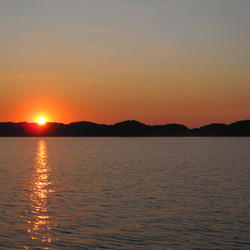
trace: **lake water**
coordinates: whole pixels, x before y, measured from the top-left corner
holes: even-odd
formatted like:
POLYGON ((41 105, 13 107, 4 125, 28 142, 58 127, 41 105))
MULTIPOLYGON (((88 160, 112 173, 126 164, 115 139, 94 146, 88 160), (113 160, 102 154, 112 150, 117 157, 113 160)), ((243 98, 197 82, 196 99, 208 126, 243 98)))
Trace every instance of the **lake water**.
POLYGON ((0 249, 178 249, 250 249, 250 138, 0 138, 0 249))

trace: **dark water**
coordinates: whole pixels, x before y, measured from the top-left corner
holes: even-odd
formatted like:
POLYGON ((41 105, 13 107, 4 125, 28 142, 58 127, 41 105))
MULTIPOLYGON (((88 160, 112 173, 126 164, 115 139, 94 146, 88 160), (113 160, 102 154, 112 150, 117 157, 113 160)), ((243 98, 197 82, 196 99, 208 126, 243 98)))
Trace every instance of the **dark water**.
POLYGON ((250 138, 129 138, 125 139, 113 138, 47 138, 43 139, 31 138, 0 138, 0 249, 179 249, 250 249, 250 138))

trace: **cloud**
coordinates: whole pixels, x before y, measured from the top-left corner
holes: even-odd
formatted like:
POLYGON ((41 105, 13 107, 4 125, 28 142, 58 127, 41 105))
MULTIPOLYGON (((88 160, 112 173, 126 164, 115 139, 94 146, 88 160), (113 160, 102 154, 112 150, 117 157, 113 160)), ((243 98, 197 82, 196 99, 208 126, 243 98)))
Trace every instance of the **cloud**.
POLYGON ((81 32, 88 33, 108 33, 112 32, 112 29, 103 27, 91 26, 83 26, 85 27, 81 27, 80 30, 81 32))
POLYGON ((51 77, 51 74, 44 73, 37 71, 33 71, 31 72, 23 73, 19 73, 17 76, 20 78, 33 79, 47 79, 51 77))
POLYGON ((174 68, 168 67, 146 67, 142 66, 136 67, 131 67, 127 66, 129 67, 112 67, 111 70, 114 71, 130 71, 147 72, 169 72, 176 73, 174 72, 180 73, 189 72, 189 70, 185 69, 174 68))

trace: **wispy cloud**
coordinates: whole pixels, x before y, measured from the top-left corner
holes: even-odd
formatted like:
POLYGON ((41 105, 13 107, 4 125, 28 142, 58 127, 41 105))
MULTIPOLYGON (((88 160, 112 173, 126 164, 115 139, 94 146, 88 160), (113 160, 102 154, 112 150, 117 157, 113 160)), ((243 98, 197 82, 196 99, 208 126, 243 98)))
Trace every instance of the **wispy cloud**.
POLYGON ((113 30, 109 28, 105 27, 89 26, 84 26, 80 28, 80 31, 86 33, 111 33, 113 30))
POLYGON ((33 71, 29 72, 26 72, 17 74, 17 75, 19 78, 34 79, 43 79, 47 78, 46 79, 51 77, 52 75, 47 73, 43 73, 39 71, 33 71))
POLYGON ((171 72, 173 73, 178 72, 176 73, 183 72, 181 73, 189 72, 190 70, 178 68, 164 67, 143 67, 145 66, 129 67, 123 66, 121 67, 111 67, 110 69, 113 71, 130 71, 147 72, 171 72))

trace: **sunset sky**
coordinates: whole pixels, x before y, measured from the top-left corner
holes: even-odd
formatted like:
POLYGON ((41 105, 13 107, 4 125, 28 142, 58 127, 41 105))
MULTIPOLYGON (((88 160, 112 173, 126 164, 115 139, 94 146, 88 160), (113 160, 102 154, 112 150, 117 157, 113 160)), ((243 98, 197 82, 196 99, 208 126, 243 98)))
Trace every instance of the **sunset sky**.
POLYGON ((45 115, 51 121, 68 123, 83 120, 109 124, 124 120, 133 119, 150 124, 181 123, 193 127, 214 122, 222 122, 229 123, 237 120, 250 119, 250 0, 244 0, 38 0, 0 0, 0 122, 13 121, 32 121, 39 115, 45 115))

